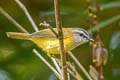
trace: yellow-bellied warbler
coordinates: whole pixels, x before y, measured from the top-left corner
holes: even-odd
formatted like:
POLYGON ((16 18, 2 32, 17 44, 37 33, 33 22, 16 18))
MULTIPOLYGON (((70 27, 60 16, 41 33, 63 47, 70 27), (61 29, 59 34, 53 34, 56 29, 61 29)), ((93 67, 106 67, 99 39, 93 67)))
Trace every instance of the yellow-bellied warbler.
MULTIPOLYGON (((20 39, 30 40, 34 42, 37 46, 41 48, 46 52, 52 54, 59 54, 59 41, 56 37, 54 33, 49 29, 45 29, 41 30, 39 32, 35 32, 31 34, 25 33, 9 32, 7 32, 7 36, 11 38, 20 39)), ((63 37, 64 35, 63 40, 64 40, 65 52, 67 52, 71 50, 80 45, 89 41, 94 41, 89 35, 87 31, 81 28, 63 28, 63 37)), ((56 31, 57 31, 56 28, 52 28, 56 31)))

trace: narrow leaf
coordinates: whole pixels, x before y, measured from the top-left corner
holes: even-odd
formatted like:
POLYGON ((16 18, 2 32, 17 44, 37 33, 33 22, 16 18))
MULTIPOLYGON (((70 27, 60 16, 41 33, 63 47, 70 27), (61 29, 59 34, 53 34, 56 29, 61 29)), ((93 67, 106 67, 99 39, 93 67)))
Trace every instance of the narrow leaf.
MULTIPOLYGON (((106 27, 112 23, 120 19, 120 15, 113 17, 107 20, 100 23, 99 26, 100 29, 106 27)), ((92 29, 93 32, 97 31, 97 26, 94 26, 92 29)), ((90 30, 87 31, 90 32, 90 30)))
POLYGON ((117 2, 112 2, 105 4, 101 5, 101 8, 105 9, 114 8, 120 7, 120 1, 115 1, 117 2))
MULTIPOLYGON (((100 6, 103 10, 106 9, 115 8, 119 8, 120 6, 120 1, 115 1, 117 2, 113 2, 102 4, 100 6)), ((88 10, 86 10, 82 13, 87 14, 88 12, 88 10)), ((92 11, 94 11, 94 7, 92 6, 91 10, 92 8, 92 11)))

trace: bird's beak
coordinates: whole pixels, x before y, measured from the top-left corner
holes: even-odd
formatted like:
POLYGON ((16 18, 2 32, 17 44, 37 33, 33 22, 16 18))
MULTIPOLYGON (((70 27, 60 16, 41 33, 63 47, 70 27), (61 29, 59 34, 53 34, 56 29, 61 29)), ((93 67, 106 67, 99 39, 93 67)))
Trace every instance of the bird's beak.
POLYGON ((88 40, 92 42, 96 41, 92 38, 90 37, 89 37, 88 40))

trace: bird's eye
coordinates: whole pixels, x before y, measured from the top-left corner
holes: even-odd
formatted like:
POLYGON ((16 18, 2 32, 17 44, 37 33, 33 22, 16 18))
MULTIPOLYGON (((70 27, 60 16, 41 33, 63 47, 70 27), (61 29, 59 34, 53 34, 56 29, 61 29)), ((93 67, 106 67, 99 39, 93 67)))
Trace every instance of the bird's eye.
POLYGON ((82 32, 80 35, 81 36, 83 36, 82 32))

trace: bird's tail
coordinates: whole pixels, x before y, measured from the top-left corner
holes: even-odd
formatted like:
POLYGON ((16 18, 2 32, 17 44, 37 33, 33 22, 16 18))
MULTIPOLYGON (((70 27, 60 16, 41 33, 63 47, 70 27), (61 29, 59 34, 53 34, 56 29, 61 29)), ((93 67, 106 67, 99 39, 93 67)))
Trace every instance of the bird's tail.
POLYGON ((19 39, 28 39, 29 34, 27 33, 23 33, 11 32, 7 32, 7 36, 10 38, 19 39))

